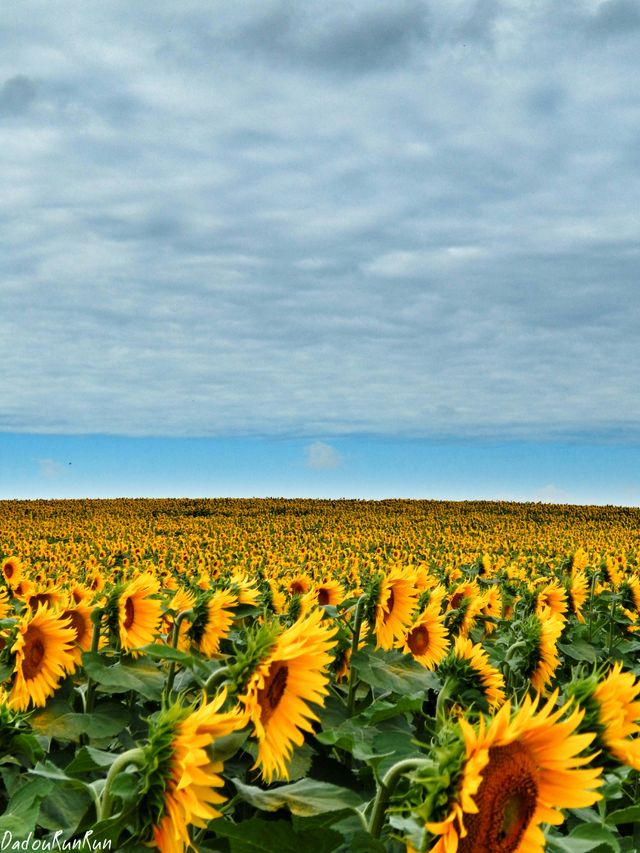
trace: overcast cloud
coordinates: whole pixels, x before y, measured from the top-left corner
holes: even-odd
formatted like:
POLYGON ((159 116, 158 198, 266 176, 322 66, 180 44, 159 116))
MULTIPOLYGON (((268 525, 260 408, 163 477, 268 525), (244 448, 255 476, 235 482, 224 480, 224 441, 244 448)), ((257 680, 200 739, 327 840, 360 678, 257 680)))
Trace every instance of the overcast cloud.
POLYGON ((640 282, 640 7, 631 0, 507 0, 244 2, 201 0, 86 3, 27 0, 4 5, 0 14, 0 430, 143 435, 379 435, 639 438, 640 282))

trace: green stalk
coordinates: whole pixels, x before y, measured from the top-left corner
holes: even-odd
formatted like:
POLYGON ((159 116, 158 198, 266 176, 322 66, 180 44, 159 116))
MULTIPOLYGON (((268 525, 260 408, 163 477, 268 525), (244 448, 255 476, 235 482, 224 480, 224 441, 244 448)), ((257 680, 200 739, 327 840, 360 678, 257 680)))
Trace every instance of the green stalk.
POLYGON ((229 666, 224 666, 219 669, 214 671, 205 682, 204 689, 207 695, 208 695, 212 692, 213 688, 224 682, 229 674, 230 670, 229 666))
MULTIPOLYGON (((178 644, 180 627, 182 622, 185 618, 189 618, 193 616, 193 610, 189 609, 179 613, 176 617, 173 627, 170 645, 176 650, 178 644)), ((170 664, 167 681, 164 692, 164 700, 168 701, 170 697, 175 677, 176 665, 176 661, 172 660, 170 664)))
POLYGON ((593 575, 590 589, 589 606, 589 615, 588 636, 588 640, 590 643, 592 639, 593 617, 593 602, 595 591, 595 587, 599 574, 596 570, 593 575))
POLYGON ((141 748, 133 748, 118 756, 110 767, 97 811, 97 821, 106 820, 111 814, 112 799, 111 796, 111 787, 116 776, 130 764, 134 764, 140 767, 144 766, 145 760, 144 750, 141 748))
POLYGON ((384 825, 387 808, 391 797, 400 778, 405 772, 430 763, 428 759, 422 758, 408 758, 398 762, 389 769, 379 784, 374 803, 368 830, 372 837, 376 839, 380 837, 384 825))
POLYGON ((448 701, 454 693, 458 685, 457 679, 449 675, 445 681, 443 686, 439 692, 436 704, 436 723, 438 729, 442 728, 447 722, 447 705, 448 701))
POLYGON ((367 596, 363 595, 358 600, 355 611, 354 626, 351 647, 349 685, 347 703, 347 713, 350 718, 353 715, 355 703, 356 683, 355 671, 353 665, 353 658, 358 649, 360 633, 363 619, 363 607, 366 600, 367 596))
POLYGON ((608 645, 608 655, 610 659, 613 647, 613 639, 615 619, 615 606, 616 604, 615 597, 612 597, 609 618, 608 645))
MULTIPOLYGON (((104 615, 104 609, 98 608, 92 612, 91 616, 93 623, 93 630, 91 647, 90 650, 92 654, 98 651, 100 636, 102 619, 104 615)), ((87 682, 86 704, 85 709, 86 713, 91 713, 94 707, 95 699, 96 684, 88 675, 87 682)))

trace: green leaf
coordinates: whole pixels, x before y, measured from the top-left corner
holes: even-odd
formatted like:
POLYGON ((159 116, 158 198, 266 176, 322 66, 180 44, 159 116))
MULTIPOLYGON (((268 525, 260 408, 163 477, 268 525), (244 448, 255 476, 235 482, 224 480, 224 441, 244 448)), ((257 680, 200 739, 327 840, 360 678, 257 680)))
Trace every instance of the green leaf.
POLYGON ((241 748, 246 741, 249 735, 248 729, 247 731, 233 732, 229 734, 215 739, 212 745, 207 751, 212 761, 226 762, 241 748))
POLYGON ((106 769, 111 766, 118 754, 93 748, 88 746, 83 746, 77 753, 72 761, 65 769, 65 774, 83 773, 106 769))
POLYGON ((302 853, 302 851, 313 851, 313 853, 334 853, 340 846, 343 840, 340 834, 330 829, 320 833, 313 831, 295 831, 289 822, 281 821, 266 821, 256 818, 235 824, 223 819, 216 821, 210 825, 218 837, 230 839, 231 853, 302 853))
POLYGON ((163 660, 176 661, 188 666, 192 664, 193 660, 193 656, 185 652, 168 645, 157 643, 146 645, 140 650, 147 656, 154 659, 163 660))
POLYGON ((89 792, 78 787, 71 787, 67 785, 56 786, 53 790, 42 802, 37 822, 39 826, 52 831, 60 830, 73 832, 89 809, 93 809, 94 805, 93 799, 89 792))
POLYGON ((558 643, 557 646, 565 655, 573 660, 593 663, 598 660, 598 650, 586 641, 577 638, 570 643, 558 643))
POLYGON ((595 824, 583 824, 576 827, 570 834, 569 838, 583 840, 594 841, 598 845, 606 845, 612 849, 616 853, 620 853, 620 845, 619 841, 610 830, 603 826, 595 824))
POLYGON ((34 830, 40 807, 41 800, 45 798, 55 786, 51 780, 40 778, 35 779, 29 778, 20 788, 15 791, 8 804, 6 811, 0 818, 0 830, 10 832, 18 838, 27 836, 34 830))
POLYGON ((294 815, 307 816, 342 810, 348 807, 355 808, 363 803, 356 791, 328 783, 306 778, 289 785, 285 785, 265 791, 255 786, 245 785, 237 779, 232 780, 241 799, 264 811, 276 811, 282 808, 288 808, 294 815))
POLYGON ((164 686, 164 677, 157 667, 143 659, 135 660, 131 659, 126 662, 109 663, 109 658, 94 652, 83 652, 83 663, 86 673, 99 685, 106 691, 110 693, 118 693, 133 691, 150 700, 159 700, 164 686))
POLYGON ((629 823, 630 824, 636 824, 640 823, 640 804, 617 810, 608 814, 605 821, 607 825, 612 826, 629 823))
POLYGON ((399 651, 384 652, 380 650, 374 651, 365 648, 359 651, 353 656, 351 664, 361 680, 372 687, 386 692, 391 691, 402 695, 413 694, 430 689, 437 690, 440 685, 440 681, 438 677, 415 660, 412 656, 403 654, 399 651))
POLYGON ((79 739, 82 734, 86 733, 89 723, 89 716, 73 712, 69 705, 62 700, 54 700, 41 711, 33 715, 30 719, 31 726, 36 733, 61 740, 75 741, 79 739))

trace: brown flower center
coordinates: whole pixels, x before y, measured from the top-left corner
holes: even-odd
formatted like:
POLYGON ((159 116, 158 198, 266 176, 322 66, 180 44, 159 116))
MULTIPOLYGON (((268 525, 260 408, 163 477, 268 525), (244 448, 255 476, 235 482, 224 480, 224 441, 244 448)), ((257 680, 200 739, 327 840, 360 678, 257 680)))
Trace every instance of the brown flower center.
POLYGON ((407 643, 412 653, 417 656, 423 655, 429 649, 429 632, 425 625, 420 625, 410 631, 407 637, 407 643))
POLYGON ((395 596, 393 588, 390 588, 387 599, 386 606, 388 610, 389 616, 393 611, 395 600, 395 596))
POLYGON ((458 591, 451 597, 450 604, 451 609, 458 609, 464 597, 464 592, 458 591))
POLYGON ((537 806, 538 794, 537 769, 534 761, 528 750, 520 743, 516 742, 506 746, 490 748, 489 761, 483 773, 483 779, 474 800, 478 808, 478 814, 465 815, 464 823, 468 834, 458 845, 458 853, 513 853, 518 847, 531 821, 537 806))
POLYGON ((45 647, 43 635, 39 628, 30 625, 25 634, 24 655, 22 663, 22 672, 25 679, 28 680, 32 679, 39 673, 42 668, 42 663, 45 656, 45 647))
POLYGON ((130 597, 126 598, 124 607, 125 611, 124 627, 127 631, 132 625, 134 621, 135 609, 132 601, 130 597))
POLYGON ((80 643, 86 634, 87 632, 87 627, 85 621, 77 611, 71 610, 63 611, 62 618, 70 620, 70 627, 72 627, 75 632, 75 642, 80 643))
POLYGON ((35 611, 40 603, 45 605, 50 603, 50 595, 47 593, 40 593, 30 597, 28 602, 30 607, 35 611))
POLYGON ((293 581, 290 586, 290 593, 293 595, 300 594, 304 594, 304 587, 301 581, 293 581))
POLYGON ((11 562, 7 562, 4 566, 4 573, 6 578, 9 579, 13 576, 14 572, 14 567, 12 563, 11 562))
POLYGON ((329 593, 327 589, 321 588, 318 592, 317 600, 319 605, 329 605, 329 593))
POLYGON ((286 689, 288 677, 288 668, 285 663, 274 661, 270 666, 264 684, 263 688, 258 691, 257 697, 257 701, 261 709, 261 723, 266 726, 279 704, 286 689))

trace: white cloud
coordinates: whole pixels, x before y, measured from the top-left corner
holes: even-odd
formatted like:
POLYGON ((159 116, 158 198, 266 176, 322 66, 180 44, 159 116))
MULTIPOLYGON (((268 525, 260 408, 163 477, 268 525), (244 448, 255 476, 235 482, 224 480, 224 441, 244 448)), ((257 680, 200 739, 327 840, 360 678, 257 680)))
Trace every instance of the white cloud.
POLYGON ((314 442, 306 448, 306 463, 309 468, 321 470, 334 469, 339 467, 342 461, 341 456, 332 446, 322 442, 314 442))
POLYGON ((409 0, 373 9, 368 1, 294 4, 269 0, 219 5, 189 0, 177 19, 174 4, 118 1, 101 10, 74 0, 70 15, 61 16, 41 0, 26 0, 7 9, 7 37, 0 52, 0 219, 3 304, 0 320, 0 357, 3 367, 0 431, 188 436, 237 434, 486 436, 551 438, 584 435, 639 437, 640 302, 637 297, 638 92, 627 84, 640 73, 636 16, 624 0, 599 5, 459 2, 432 4, 409 0))
POLYGON ((54 459, 48 458, 44 458, 36 460, 40 476, 46 479, 54 479, 60 477, 65 472, 65 468, 62 463, 54 459))

